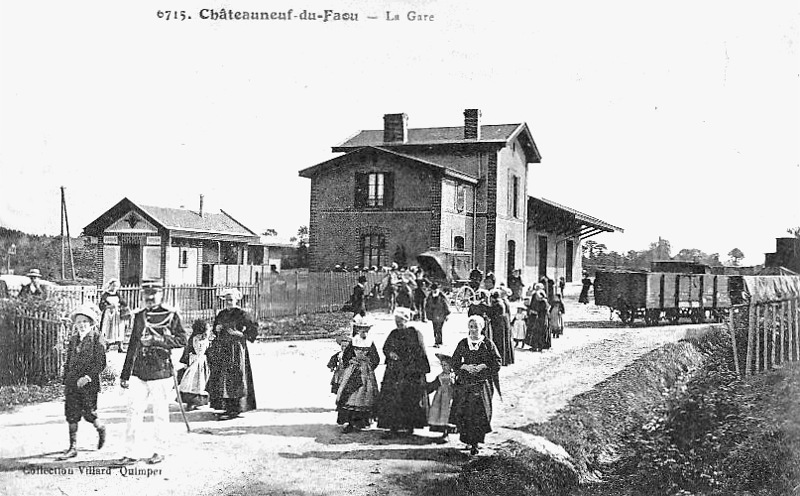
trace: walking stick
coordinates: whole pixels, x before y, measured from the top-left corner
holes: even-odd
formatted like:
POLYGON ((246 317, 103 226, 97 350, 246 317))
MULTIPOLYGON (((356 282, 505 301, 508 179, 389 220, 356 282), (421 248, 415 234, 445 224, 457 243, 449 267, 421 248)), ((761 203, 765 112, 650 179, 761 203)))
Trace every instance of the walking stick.
POLYGON ((179 406, 181 414, 187 429, 187 433, 191 433, 191 429, 184 408, 182 400, 181 402, 180 394, 179 383, 178 383, 176 371, 170 360, 170 366, 177 396, 179 406))

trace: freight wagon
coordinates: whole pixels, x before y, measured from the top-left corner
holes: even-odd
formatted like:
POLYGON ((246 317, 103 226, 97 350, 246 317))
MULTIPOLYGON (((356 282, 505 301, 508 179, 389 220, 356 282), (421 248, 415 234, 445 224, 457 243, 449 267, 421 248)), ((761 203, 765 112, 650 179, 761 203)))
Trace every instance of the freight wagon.
POLYGON ((741 303, 743 284, 741 277, 706 273, 647 272, 630 271, 598 271, 594 283, 595 304, 607 306, 618 312, 622 321, 629 324, 638 319, 643 319, 649 325, 655 325, 662 321, 678 323, 681 318, 686 318, 695 323, 710 321, 722 321, 732 304, 741 303))

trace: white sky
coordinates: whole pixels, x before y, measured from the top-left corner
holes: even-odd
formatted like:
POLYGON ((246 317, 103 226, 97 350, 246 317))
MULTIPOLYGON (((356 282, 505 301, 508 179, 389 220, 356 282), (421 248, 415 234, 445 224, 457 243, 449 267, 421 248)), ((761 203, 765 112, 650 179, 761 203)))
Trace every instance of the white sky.
POLYGON ((762 263, 786 228, 800 225, 797 191, 800 186, 800 4, 795 1, 581 1, 477 2, 296 0, 204 2, 114 2, 5 2, 0 20, 0 225, 35 233, 59 233, 59 186, 66 186, 72 236, 124 196, 143 204, 195 208, 202 192, 209 210, 222 208, 256 231, 271 227, 287 237, 308 222, 309 181, 298 177, 297 171, 334 156, 329 149, 360 129, 380 129, 384 113, 407 112, 410 127, 461 126, 464 108, 481 108, 484 125, 527 121, 544 160, 529 175, 530 193, 562 203, 624 228, 626 232, 594 237, 617 251, 641 250, 660 236, 672 242, 673 254, 684 247, 725 254, 739 246, 749 264, 762 263), (337 10, 359 12, 357 23, 201 21, 197 10, 221 6, 242 10, 337 10), (366 16, 411 10, 435 14, 433 23, 369 21, 366 16), (158 8, 187 9, 191 22, 157 20, 158 8))

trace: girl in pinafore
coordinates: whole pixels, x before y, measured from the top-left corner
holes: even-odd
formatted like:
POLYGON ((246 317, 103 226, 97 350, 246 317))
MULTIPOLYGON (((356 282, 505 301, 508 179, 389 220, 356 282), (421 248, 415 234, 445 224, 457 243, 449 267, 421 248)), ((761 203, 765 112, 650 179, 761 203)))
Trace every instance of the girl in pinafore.
POLYGON ((206 387, 210 372, 206 357, 206 351, 209 347, 211 334, 209 327, 204 319, 198 319, 193 322, 192 331, 180 361, 186 365, 179 386, 181 401, 187 404, 187 410, 191 411, 208 403, 208 394, 206 387))
POLYGON ((433 432, 442 432, 442 436, 435 441, 441 444, 448 442, 448 433, 455 431, 455 425, 451 424, 449 420, 453 396, 453 385, 455 381, 455 375, 452 369, 452 356, 437 353, 436 356, 440 361, 442 368, 442 372, 432 381, 428 383, 428 393, 435 391, 434 397, 431 403, 428 418, 429 430, 433 432))
POLYGON ((346 365, 343 360, 344 354, 353 339, 349 336, 345 335, 341 335, 336 338, 336 340, 340 347, 341 350, 331 356, 327 365, 329 369, 333 374, 330 384, 332 393, 337 394, 346 365))
POLYGON ((559 294, 554 294, 553 301, 549 311, 549 325, 553 337, 560 337, 563 333, 564 326, 563 323, 563 317, 565 310, 563 303, 559 294))
POLYGON ((355 334, 343 354, 343 360, 345 367, 337 393, 336 404, 338 413, 337 424, 344 425, 343 433, 350 433, 368 427, 375 416, 375 407, 378 400, 379 389, 374 370, 380 362, 380 357, 372 338, 368 335, 371 325, 364 317, 356 316, 353 321, 353 328, 355 334))

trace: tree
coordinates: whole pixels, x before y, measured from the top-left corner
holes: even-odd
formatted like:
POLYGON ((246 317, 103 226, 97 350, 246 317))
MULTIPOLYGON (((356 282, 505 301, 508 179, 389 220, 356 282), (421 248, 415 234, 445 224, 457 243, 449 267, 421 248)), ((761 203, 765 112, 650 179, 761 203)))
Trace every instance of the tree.
POLYGON ((696 262, 702 262, 708 256, 703 251, 698 249, 693 248, 691 249, 682 249, 678 252, 674 258, 676 260, 680 260, 696 262))
POLYGON ((262 232, 262 235, 267 236, 276 236, 279 234, 278 233, 275 229, 269 228, 262 232))
POLYGON ((659 237, 658 241, 650 244, 651 260, 667 260, 671 259, 671 246, 669 241, 660 237, 659 237))
POLYGON ((585 256, 589 259, 594 259, 595 255, 594 249, 597 245, 597 242, 593 240, 589 240, 584 242, 582 246, 582 250, 585 256))
POLYGON ((798 227, 788 228, 786 232, 792 235, 797 238, 800 238, 800 226, 796 226, 798 227))
POLYGON ((737 248, 734 248, 727 254, 733 266, 738 266, 740 262, 745 256, 741 250, 737 248))
POLYGON ((296 267, 308 267, 309 263, 309 251, 308 247, 309 235, 309 230, 308 226, 302 226, 298 228, 296 237, 292 238, 297 241, 296 256, 296 267))

